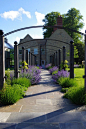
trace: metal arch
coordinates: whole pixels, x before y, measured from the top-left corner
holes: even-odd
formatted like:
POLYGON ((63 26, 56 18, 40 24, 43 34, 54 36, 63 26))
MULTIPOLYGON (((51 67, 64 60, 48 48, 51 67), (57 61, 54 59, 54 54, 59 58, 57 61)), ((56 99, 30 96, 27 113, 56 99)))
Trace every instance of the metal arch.
POLYGON ((63 43, 71 45, 70 44, 70 43, 59 40, 54 39, 50 39, 46 38, 47 39, 34 39, 24 42, 20 44, 17 45, 20 45, 28 42, 35 41, 46 40, 44 41, 49 40, 58 41, 63 43))
POLYGON ((41 27, 48 28, 53 28, 66 29, 70 31, 72 31, 78 33, 82 35, 86 35, 84 33, 71 29, 66 27, 54 26, 44 26, 40 25, 42 26, 34 26, 26 27, 14 30, 3 35, 4 37, 11 34, 22 30, 34 28, 43 28, 41 27))

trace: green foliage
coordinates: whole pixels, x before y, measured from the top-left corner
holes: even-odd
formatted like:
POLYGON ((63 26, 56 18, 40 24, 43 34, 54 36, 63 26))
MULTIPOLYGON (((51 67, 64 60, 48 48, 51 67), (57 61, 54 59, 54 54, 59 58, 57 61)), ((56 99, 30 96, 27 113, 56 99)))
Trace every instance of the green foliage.
MULTIPOLYGON (((77 50, 76 46, 74 46, 74 58, 78 58, 79 57, 78 54, 78 48, 77 50)), ((70 51, 68 51, 67 54, 67 56, 70 56, 70 51)))
POLYGON ((63 60, 60 65, 60 70, 64 69, 63 68, 67 69, 68 67, 68 62, 69 61, 65 60, 63 65, 63 60))
POLYGON ((73 87, 69 88, 67 92, 65 93, 64 97, 65 97, 71 100, 73 103, 78 104, 86 104, 86 98, 84 86, 76 86, 78 87, 73 87))
POLYGON ((62 87, 61 92, 66 93, 68 90, 68 88, 63 88, 62 87))
POLYGON ((14 84, 18 84, 24 87, 27 87, 28 88, 31 84, 30 80, 26 78, 20 78, 16 79, 16 78, 12 80, 12 86, 14 84))
MULTIPOLYGON (((54 26, 56 23, 56 18, 61 14, 58 12, 50 12, 52 13, 48 13, 45 17, 45 19, 43 19, 43 21, 45 24, 43 25, 48 26, 54 26)), ((44 38, 46 38, 50 37, 53 31, 53 28, 48 28, 44 27, 43 29, 46 31, 43 32, 44 38)))
POLYGON ((1 95, 1 103, 5 105, 12 104, 16 102, 21 98, 22 98, 23 93, 22 92, 22 88, 21 90, 20 86, 17 85, 13 86, 13 87, 6 84, 2 90, 1 95))
MULTIPOLYGON (((72 30, 80 31, 80 29, 82 29, 84 25, 82 21, 83 21, 83 17, 80 12, 80 11, 75 8, 70 8, 72 9, 68 10, 69 11, 65 14, 63 14, 63 26, 67 28, 74 29, 72 30)), ((73 38, 74 42, 76 42, 82 38, 83 37, 79 34, 72 31, 70 31, 66 29, 66 30, 71 37, 73 38)))
POLYGON ((57 71, 55 71, 51 74, 53 75, 58 73, 58 69, 57 71))
POLYGON ((10 49, 10 59, 11 57, 13 61, 14 59, 14 49, 10 49))
POLYGON ((23 65, 22 69, 23 68, 24 69, 28 69, 28 63, 27 65, 26 61, 24 61, 19 64, 23 65))
POLYGON ((68 78, 64 78, 62 77, 58 79, 58 83, 64 88, 72 87, 73 86, 77 86, 78 84, 76 80, 68 78))
POLYGON ((9 86, 11 84, 10 71, 8 68, 5 72, 6 80, 6 82, 9 86))
MULTIPOLYGON (((78 31, 83 28, 84 25, 82 21, 83 20, 83 16, 81 15, 80 11, 75 8, 71 8, 67 13, 62 15, 63 19, 63 27, 64 27, 78 31)), ((52 26, 56 24, 56 19, 58 16, 59 14, 60 16, 60 12, 52 12, 50 13, 49 13, 46 15, 44 20, 42 21, 46 24, 43 25, 48 26, 52 26)), ((83 37, 79 34, 74 32, 67 29, 66 30, 68 33, 73 39, 75 43, 81 39, 83 37)), ((44 34, 43 32, 44 38, 46 38, 50 37, 53 31, 53 28, 44 28, 46 27, 42 28, 45 29, 44 34)))

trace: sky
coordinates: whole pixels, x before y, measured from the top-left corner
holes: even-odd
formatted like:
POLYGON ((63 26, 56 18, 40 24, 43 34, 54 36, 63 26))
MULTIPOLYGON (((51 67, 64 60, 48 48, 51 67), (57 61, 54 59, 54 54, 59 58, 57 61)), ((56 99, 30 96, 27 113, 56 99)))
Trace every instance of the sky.
MULTIPOLYGON (((4 34, 5 34, 11 31, 22 28, 32 26, 44 25, 44 22, 42 21, 45 17, 46 14, 52 12, 61 12, 59 13, 63 14, 67 13, 69 9, 74 8, 78 9, 83 17, 84 26, 82 30, 80 31, 84 33, 86 28, 86 0, 0 0, 0 30, 3 30, 4 34)), ((36 29, 32 29, 24 30, 20 31, 7 36, 8 42, 12 45, 14 45, 14 43, 16 40, 19 44, 19 40, 22 39, 28 34, 34 39, 43 38, 43 29, 41 28, 34 28, 36 29)))

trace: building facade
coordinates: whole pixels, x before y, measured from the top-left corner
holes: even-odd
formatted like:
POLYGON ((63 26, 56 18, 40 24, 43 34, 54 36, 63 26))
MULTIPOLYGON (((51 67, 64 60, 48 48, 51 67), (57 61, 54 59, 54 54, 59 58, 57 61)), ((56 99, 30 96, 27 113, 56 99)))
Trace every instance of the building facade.
MULTIPOLYGON (((70 42, 72 39, 64 29, 54 28, 53 31, 52 35, 48 38, 44 39, 34 39, 29 35, 25 35, 27 36, 23 39, 21 39, 19 45, 18 43, 19 55, 19 62, 23 61, 22 60, 22 47, 24 47, 26 51, 27 49, 28 51, 28 55, 29 53, 30 52, 36 56, 36 64, 38 65, 42 65, 40 66, 45 67, 45 65, 50 63, 50 56, 56 52, 57 50, 57 65, 58 63, 58 52, 60 48, 61 52, 61 62, 63 59, 63 46, 65 46, 66 50, 66 58, 69 62, 70 61, 68 56, 67 55, 68 51, 69 53, 70 47, 70 42)), ((58 17, 57 20, 57 24, 58 26, 62 26, 62 17, 58 17)), ((56 60, 56 57, 55 58, 56 60)))

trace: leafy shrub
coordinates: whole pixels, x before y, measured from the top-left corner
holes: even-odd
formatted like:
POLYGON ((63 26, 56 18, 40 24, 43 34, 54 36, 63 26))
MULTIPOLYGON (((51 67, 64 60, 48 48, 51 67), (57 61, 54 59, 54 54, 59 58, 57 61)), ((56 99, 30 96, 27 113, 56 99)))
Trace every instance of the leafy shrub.
POLYGON ((57 66, 53 66, 55 67, 49 69, 50 74, 54 73, 53 72, 58 70, 57 66))
POLYGON ((6 82, 9 86, 11 83, 10 70, 8 68, 5 72, 6 80, 6 82))
POLYGON ((1 95, 1 103, 5 105, 12 104, 16 102, 21 98, 22 98, 22 88, 21 90, 20 86, 16 85, 12 87, 12 86, 6 84, 2 90, 1 95))
POLYGON ((57 71, 55 71, 51 74, 54 75, 58 73, 58 69, 57 71))
POLYGON ((66 93, 68 90, 68 88, 63 88, 62 87, 61 92, 66 93))
POLYGON ((20 78, 26 78, 30 80, 31 84, 37 84, 41 79, 41 75, 40 77, 41 70, 36 68, 37 67, 31 66, 29 66, 29 68, 25 70, 21 69, 20 76, 19 74, 20 78))
POLYGON ((12 86, 14 84, 18 84, 24 87, 27 87, 28 88, 31 84, 30 80, 26 78, 17 78, 16 80, 16 78, 12 80, 12 86))
POLYGON ((22 65, 23 63, 23 68, 22 66, 23 70, 25 69, 28 69, 28 63, 27 65, 26 61, 24 61, 20 63, 22 65))
POLYGON ((86 96, 84 86, 78 86, 76 87, 70 87, 66 93, 65 92, 64 97, 70 99, 73 103, 78 104, 86 104, 86 96))
POLYGON ((68 87, 77 86, 78 84, 76 80, 68 78, 64 78, 62 77, 58 79, 58 83, 64 88, 68 87))

